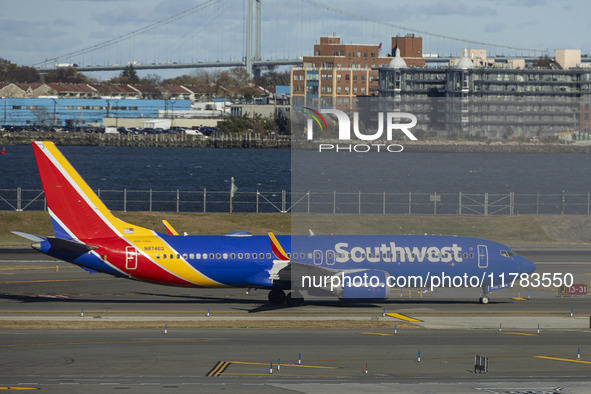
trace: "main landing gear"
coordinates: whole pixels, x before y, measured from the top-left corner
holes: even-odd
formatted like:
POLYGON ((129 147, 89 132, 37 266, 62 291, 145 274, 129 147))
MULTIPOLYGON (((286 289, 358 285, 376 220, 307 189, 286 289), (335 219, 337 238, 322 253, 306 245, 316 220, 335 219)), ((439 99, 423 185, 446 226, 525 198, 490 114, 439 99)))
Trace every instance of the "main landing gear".
POLYGON ((479 301, 480 304, 488 304, 490 301, 490 299, 487 292, 484 287, 483 287, 481 291, 481 295, 479 301))
POLYGON ((281 304, 285 301, 286 297, 285 293, 283 290, 279 289, 274 289, 269 292, 268 297, 269 301, 273 304, 281 304))
POLYGON ((285 292, 280 289, 274 289, 269 292, 268 297, 269 301, 273 304, 280 305, 286 302, 288 306, 293 307, 299 306, 303 304, 304 300, 303 296, 300 294, 295 292, 291 292, 286 296, 285 292))

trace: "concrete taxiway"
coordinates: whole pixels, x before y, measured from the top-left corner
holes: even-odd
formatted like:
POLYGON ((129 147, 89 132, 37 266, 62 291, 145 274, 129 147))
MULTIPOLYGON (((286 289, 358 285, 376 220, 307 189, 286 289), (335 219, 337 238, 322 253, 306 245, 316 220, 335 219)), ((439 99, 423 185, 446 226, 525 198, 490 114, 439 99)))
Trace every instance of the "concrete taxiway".
MULTIPOLYGON (((125 389, 129 392, 290 392, 455 392, 555 392, 583 393, 591 391, 591 335, 590 324, 591 304, 586 297, 559 297, 555 288, 512 288, 493 293, 490 305, 477 304, 478 289, 438 289, 434 293, 403 290, 387 301, 367 304, 343 304, 327 301, 312 301, 299 308, 285 308, 268 305, 265 291, 245 293, 245 289, 189 289, 164 287, 94 274, 30 251, 3 249, 0 255, 0 342, 0 387, 41 389, 47 392, 100 392, 125 389), (488 356, 489 370, 487 374, 474 373, 474 355, 488 356), (27 323, 50 328, 28 329, 27 323)), ((572 272, 576 282, 587 283, 591 277, 591 264, 588 251, 528 250, 540 272, 572 272)))

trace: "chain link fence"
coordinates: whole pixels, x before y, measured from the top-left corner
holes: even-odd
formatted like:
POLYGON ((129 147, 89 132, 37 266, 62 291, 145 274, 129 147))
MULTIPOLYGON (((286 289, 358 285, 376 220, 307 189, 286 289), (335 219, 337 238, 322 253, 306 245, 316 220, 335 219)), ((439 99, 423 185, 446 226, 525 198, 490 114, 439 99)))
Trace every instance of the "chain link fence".
MULTIPOLYGON (((339 214, 366 214, 399 215, 403 214, 440 215, 512 216, 522 214, 560 214, 589 215, 591 207, 591 193, 563 193, 547 194, 485 193, 481 194, 463 193, 409 193, 323 192, 292 192, 284 190, 275 192, 236 192, 232 195, 229 191, 212 191, 205 189, 196 191, 178 190, 95 190, 97 194, 110 210, 119 211, 198 212, 274 213, 339 214)), ((43 191, 38 189, 18 189, 0 189, 0 210, 11 210, 18 211, 47 209, 43 191)))

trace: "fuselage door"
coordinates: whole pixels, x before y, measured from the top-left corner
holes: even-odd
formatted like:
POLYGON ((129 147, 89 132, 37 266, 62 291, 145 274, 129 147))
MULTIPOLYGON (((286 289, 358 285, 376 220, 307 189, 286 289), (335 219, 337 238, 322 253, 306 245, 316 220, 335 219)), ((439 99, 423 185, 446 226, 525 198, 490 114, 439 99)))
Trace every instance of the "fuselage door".
POLYGON ((478 267, 481 268, 487 268, 488 266, 488 255, 487 246, 485 245, 478 245, 477 247, 478 261, 478 267))
POLYGON ((326 253, 326 264, 329 265, 334 265, 335 263, 335 252, 332 250, 327 250, 326 253))
POLYGON ((137 269, 137 258, 138 256, 136 248, 133 246, 127 246, 125 255, 126 257, 126 269, 129 270, 133 270, 137 269))

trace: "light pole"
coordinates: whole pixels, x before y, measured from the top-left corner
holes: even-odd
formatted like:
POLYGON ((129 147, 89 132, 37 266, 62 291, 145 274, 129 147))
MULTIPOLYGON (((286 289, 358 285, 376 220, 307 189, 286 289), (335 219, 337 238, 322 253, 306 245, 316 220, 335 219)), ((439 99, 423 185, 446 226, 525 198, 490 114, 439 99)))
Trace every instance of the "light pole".
POLYGON ((174 114, 174 108, 175 100, 168 100, 170 101, 171 109, 170 117, 171 119, 171 124, 170 128, 174 127, 173 126, 174 114))
POLYGON ((53 123, 53 127, 56 127, 58 122, 58 111, 59 101, 59 97, 55 99, 51 99, 54 101, 54 112, 53 123))
POLYGON ((116 128, 118 128, 118 114, 119 108, 118 104, 119 100, 114 100, 115 102, 115 106, 116 122, 116 128))

